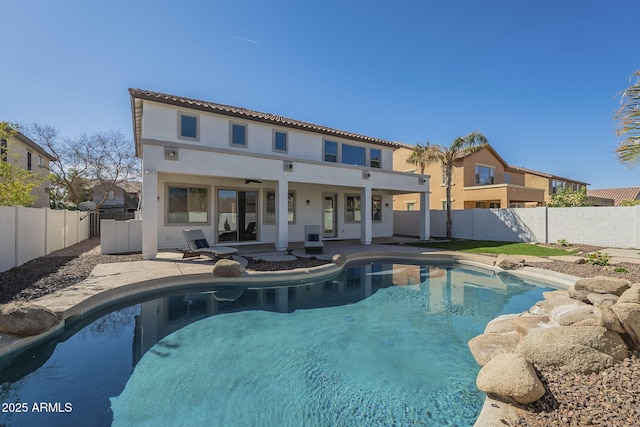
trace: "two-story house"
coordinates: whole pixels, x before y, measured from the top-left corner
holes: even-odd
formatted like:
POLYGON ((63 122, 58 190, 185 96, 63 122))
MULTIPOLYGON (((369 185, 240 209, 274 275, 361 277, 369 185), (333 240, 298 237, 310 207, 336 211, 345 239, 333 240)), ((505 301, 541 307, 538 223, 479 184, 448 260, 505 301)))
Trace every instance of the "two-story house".
POLYGON ((50 184, 48 179, 49 171, 49 162, 56 159, 43 148, 26 136, 17 130, 16 132, 7 139, 0 140, 0 161, 9 162, 14 162, 19 166, 43 178, 43 182, 31 191, 36 197, 35 201, 31 207, 50 207, 50 196, 49 198, 50 184))
MULTIPOLYGON (((577 189, 588 184, 582 182, 510 165, 501 157, 490 144, 478 151, 458 157, 453 168, 451 192, 451 209, 532 207, 544 205, 556 191, 566 186, 577 189)), ((430 206, 434 209, 446 209, 446 191, 442 166, 438 163, 431 163, 425 169, 425 173, 431 176, 431 195, 430 206)), ((414 146, 402 145, 394 154, 394 171, 418 172, 417 166, 406 163, 414 146)), ((412 210, 417 204, 417 195, 399 195, 394 198, 394 210, 412 210)))
POLYGON ((142 188, 143 256, 152 259, 160 248, 174 248, 184 244, 182 230, 192 228, 203 229, 207 238, 215 244, 274 243, 277 250, 287 250, 289 242, 304 241, 304 225, 321 225, 324 239, 359 239, 364 244, 371 244, 372 238, 393 236, 393 196, 405 193, 419 193, 421 212, 418 234, 423 238, 429 238, 428 176, 393 171, 393 152, 401 146, 397 143, 247 109, 136 89, 130 89, 136 155, 142 158, 143 181, 142 188))
POLYGON ((92 201, 98 205, 101 212, 110 213, 132 213, 138 210, 141 190, 141 183, 133 181, 131 182, 122 182, 115 184, 104 184, 96 182, 93 186, 92 191, 92 201))

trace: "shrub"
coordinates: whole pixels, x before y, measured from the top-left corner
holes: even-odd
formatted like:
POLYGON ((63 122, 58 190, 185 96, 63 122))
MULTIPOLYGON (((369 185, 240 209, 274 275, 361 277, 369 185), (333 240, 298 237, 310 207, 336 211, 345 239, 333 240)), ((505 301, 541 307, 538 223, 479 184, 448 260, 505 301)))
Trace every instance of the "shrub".
POLYGON ((628 271, 628 270, 622 267, 616 267, 614 270, 615 272, 620 273, 627 273, 628 271))
POLYGON ((558 241, 557 239, 557 244, 563 247, 567 247, 570 246, 569 242, 565 239, 559 239, 558 241))
POLYGON ((594 265, 605 266, 609 264, 610 257, 611 256, 606 253, 597 252, 593 253, 587 254, 586 259, 587 262, 594 265))

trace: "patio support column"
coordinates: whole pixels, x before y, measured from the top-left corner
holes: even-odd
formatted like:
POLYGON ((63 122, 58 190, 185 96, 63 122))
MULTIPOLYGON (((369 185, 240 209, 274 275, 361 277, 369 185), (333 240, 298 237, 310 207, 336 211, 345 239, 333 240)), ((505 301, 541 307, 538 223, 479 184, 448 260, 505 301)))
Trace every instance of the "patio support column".
POLYGON ((286 251, 288 247, 288 181, 285 179, 279 179, 276 186, 276 219, 275 223, 276 235, 276 242, 275 246, 277 251, 286 251))
POLYGON ((430 237, 430 213, 429 198, 430 194, 428 190, 420 193, 420 207, 419 230, 419 236, 421 240, 428 240, 430 237))
POLYGON ((142 253, 144 259, 153 259, 156 257, 158 248, 158 191, 158 176, 156 170, 147 169, 143 168, 144 173, 142 187, 142 215, 143 219, 142 224, 142 253))
POLYGON ((361 187, 360 208, 360 212, 361 216, 360 220, 361 228, 361 244, 366 245, 370 245, 372 241, 372 217, 371 213, 372 199, 372 191, 371 187, 361 187))

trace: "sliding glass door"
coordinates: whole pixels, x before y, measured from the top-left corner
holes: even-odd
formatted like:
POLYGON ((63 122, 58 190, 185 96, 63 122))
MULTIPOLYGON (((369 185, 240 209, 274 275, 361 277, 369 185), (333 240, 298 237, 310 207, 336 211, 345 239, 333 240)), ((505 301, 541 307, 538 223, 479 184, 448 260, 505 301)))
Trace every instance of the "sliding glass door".
POLYGON ((218 242, 226 242, 253 241, 257 240, 257 191, 244 191, 219 189, 217 201, 218 213, 218 242))

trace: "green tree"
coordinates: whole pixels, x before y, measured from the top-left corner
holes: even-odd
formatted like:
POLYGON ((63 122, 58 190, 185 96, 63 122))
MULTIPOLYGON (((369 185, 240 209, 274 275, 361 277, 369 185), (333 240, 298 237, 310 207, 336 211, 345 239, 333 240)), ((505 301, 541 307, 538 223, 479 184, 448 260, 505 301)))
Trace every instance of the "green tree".
POLYGON ((433 163, 438 163, 442 166, 446 196, 446 238, 452 238, 451 229, 452 225, 451 212, 451 194, 452 176, 454 164, 460 158, 477 151, 488 145, 487 138, 481 133, 476 131, 470 133, 463 137, 456 137, 449 146, 433 145, 428 142, 425 145, 417 144, 408 158, 406 163, 416 165, 420 168, 421 174, 424 174, 424 170, 427 165, 433 163))
POLYGON ((627 199, 620 201, 620 206, 633 206, 640 205, 640 201, 639 199, 633 200, 625 200, 627 199))
POLYGON ((551 201, 546 205, 549 207, 578 207, 593 206, 593 203, 589 199, 586 193, 586 188, 584 187, 576 191, 569 187, 564 187, 551 196, 551 201))
POLYGON ((0 149, 0 205, 5 206, 13 206, 18 205, 30 207, 38 197, 32 194, 32 190, 41 184, 45 180, 38 175, 19 166, 19 155, 10 153, 10 137, 17 133, 17 126, 8 122, 0 122, 0 139, 3 143, 0 149))
POLYGON ((620 161, 628 164, 633 167, 640 163, 640 70, 637 70, 631 77, 632 82, 635 81, 629 88, 622 92, 620 107, 616 113, 615 118, 619 123, 616 133, 618 137, 622 138, 616 151, 620 161))

